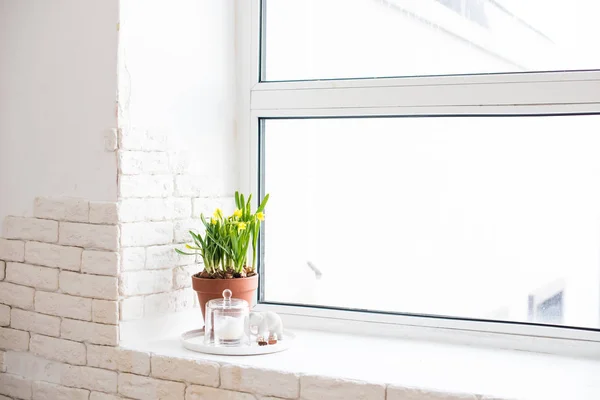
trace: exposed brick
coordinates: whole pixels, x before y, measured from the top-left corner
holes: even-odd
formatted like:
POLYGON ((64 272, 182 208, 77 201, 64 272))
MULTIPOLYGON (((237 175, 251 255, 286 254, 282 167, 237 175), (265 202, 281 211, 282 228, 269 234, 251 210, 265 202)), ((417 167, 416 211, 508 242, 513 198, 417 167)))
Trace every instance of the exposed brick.
POLYGON ((83 272, 93 274, 113 276, 117 276, 119 269, 119 253, 89 250, 85 250, 82 255, 81 270, 83 272))
POLYGON ((155 379, 124 373, 120 373, 118 380, 118 388, 119 394, 135 399, 142 400, 152 399, 171 400, 180 400, 184 397, 185 383, 174 382, 155 379))
POLYGON ((38 241, 52 243, 56 243, 58 239, 58 222, 49 220, 23 217, 9 216, 5 218, 3 227, 4 237, 8 239, 17 239, 38 241))
POLYGON ((89 400, 123 400, 123 398, 119 396, 100 392, 91 392, 89 400))
POLYGON ((219 364, 212 362, 177 358, 153 355, 151 359, 151 373, 153 377, 169 380, 188 382, 206 386, 219 387, 219 364))
POLYGON ((89 366, 131 373, 138 375, 149 375, 150 371, 150 355, 147 353, 131 350, 116 347, 98 346, 89 344, 87 347, 87 360, 89 366))
POLYGON ((175 196, 202 197, 210 197, 223 195, 226 191, 225 188, 224 181, 216 176, 210 175, 198 176, 200 175, 177 175, 175 181, 175 196))
POLYGON ((33 382, 33 400, 88 400, 90 391, 83 389, 71 388, 44 382, 33 382))
POLYGON ((85 365, 86 361, 86 352, 85 345, 82 343, 56 338, 34 334, 31 338, 30 343, 30 350, 33 354, 53 360, 76 365, 85 365))
POLYGON ((125 223, 121 225, 121 245, 125 247, 148 246, 166 244, 171 243, 173 238, 173 222, 138 222, 136 223, 125 223))
POLYGON ((0 373, 2 372, 6 372, 7 369, 5 359, 5 354, 7 354, 3 351, 0 351, 0 373))
POLYGON ((141 296, 137 297, 133 297, 121 300, 120 303, 120 319, 124 321, 130 320, 141 319, 144 315, 144 298, 141 296))
POLYGON ((66 386, 80 388, 97 391, 111 393, 116 393, 117 389, 117 372, 84 366, 63 365, 62 369, 61 384, 66 386))
POLYGON ((0 237, 0 260, 10 261, 23 262, 25 259, 25 241, 1 239, 0 237))
POLYGON ((256 400, 255 396, 251 394, 238 392, 202 386, 191 385, 187 387, 185 400, 256 400))
POLYGON ((113 301, 93 299, 92 304, 92 319, 94 322, 108 324, 118 324, 119 314, 118 305, 118 301, 113 301))
POLYGON ((137 128, 130 128, 126 129, 119 130, 119 148, 126 150, 162 151, 166 149, 167 145, 167 136, 164 132, 149 131, 137 128))
POLYGON ((173 269, 174 278, 173 276, 173 287, 176 289, 180 289, 190 287, 192 283, 192 279, 191 276, 199 272, 203 268, 200 266, 195 264, 187 266, 179 267, 173 269))
POLYGON ((174 219, 189 219, 192 215, 192 202, 190 198, 185 197, 181 198, 172 198, 168 200, 171 206, 172 213, 171 217, 174 219))
POLYGON ((0 328, 0 349, 19 351, 24 351, 28 350, 29 346, 29 333, 25 331, 7 328, 0 328))
POLYGON ((6 326, 10 325, 11 317, 11 307, 10 307, 6 305, 0 304, 0 326, 6 326))
POLYGON ((38 291, 35 294, 35 311, 47 314, 83 320, 90 321, 91 317, 92 300, 91 299, 67 295, 58 293, 53 293, 38 291))
POLYGON ((120 253, 121 263, 121 271, 128 271, 143 270, 145 263, 145 256, 146 252, 145 248, 141 247, 127 247, 121 249, 120 253))
POLYGON ((74 272, 63 271, 60 274, 60 289, 66 293, 79 296, 110 300, 114 300, 118 299, 118 279, 115 277, 82 274, 74 272))
POLYGON ((203 223, 200 219, 189 219, 187 220, 178 220, 174 222, 174 241, 177 243, 191 243, 193 239, 192 238, 189 232, 191 231, 197 233, 204 234, 205 230, 203 223))
POLYGON ((37 197, 34 202, 34 216, 40 218, 64 221, 87 222, 89 214, 89 202, 83 199, 71 198, 57 198, 37 197))
POLYGON ((160 151, 153 152, 143 151, 119 151, 119 173, 126 175, 153 174, 169 173, 169 160, 166 152, 160 151))
POLYGON ((0 303, 24 309, 29 309, 33 308, 34 302, 34 296, 35 290, 32 288, 5 282, 0 282, 0 303))
POLYGON ((45 358, 37 356, 30 352, 20 352, 10 351, 5 354, 5 361, 7 372, 21 376, 26 376, 34 381, 42 381, 56 383, 60 383, 61 375, 61 369, 63 364, 58 362, 49 360, 45 358))
POLYGON ((190 289, 185 289, 183 290, 179 290, 157 294, 149 295, 144 298, 144 316, 148 317, 149 316, 161 315, 180 311, 194 307, 195 292, 190 289))
POLYGON ((48 336, 60 336, 60 323, 61 321, 59 317, 41 314, 34 312, 22 310, 15 308, 13 308, 11 312, 11 326, 12 328, 48 336))
POLYGON ((388 386, 386 398, 388 400, 478 400, 479 398, 477 395, 439 392, 415 388, 406 387, 388 386))
POLYGON ((119 193, 122 198, 135 198, 158 197, 170 197, 173 193, 173 177, 170 175, 124 175, 120 177, 119 188, 119 193))
POLYGON ((119 213, 121 222, 133 222, 156 221, 163 221, 171 218, 173 213, 173 208, 168 198, 129 198, 121 200, 119 213))
POLYGON ((275 396, 288 399, 295 399, 299 397, 299 377, 295 374, 233 365, 223 365, 221 368, 221 388, 238 391, 254 393, 267 396, 275 396))
POLYGON ((118 204, 115 202, 90 202, 90 207, 89 222, 97 224, 108 224, 113 225, 119 223, 118 214, 118 204))
POLYGON ((25 261, 28 263, 56 268, 59 268, 68 270, 79 271, 81 262, 82 248, 57 245, 38 242, 27 242, 25 246, 25 261))
POLYGON ((66 319, 66 318, 62 320, 61 329, 61 337, 76 341, 95 344, 116 346, 118 343, 118 327, 115 325, 100 324, 76 320, 66 319))
POLYGON ((186 250, 182 245, 163 245, 161 246, 152 246, 146 248, 146 260, 145 269, 160 269, 171 268, 195 263, 196 256, 181 255, 174 250, 179 249, 186 250))
POLYGON ((120 287, 120 293, 126 296, 130 296, 155 293, 171 291, 172 285, 172 270, 153 270, 151 271, 143 271, 125 272, 121 274, 120 287))
POLYGON ((335 400, 357 399, 374 400, 385 400, 386 392, 385 385, 323 377, 317 376, 302 376, 300 379, 300 393, 302 399, 311 400, 320 400, 324 398, 335 400))
POLYGON ((27 400, 32 399, 32 392, 31 381, 19 376, 6 373, 2 373, 4 374, 0 374, 0 394, 9 396, 20 399, 27 400))
POLYGON ((221 209, 224 215, 231 215, 235 209, 235 202, 233 197, 228 197, 208 198, 205 197, 201 198, 193 198, 193 215, 197 218, 203 214, 206 218, 212 216, 214 212, 217 208, 221 209))
POLYGON ((114 251, 118 249, 119 233, 117 226, 61 222, 60 227, 59 244, 82 247, 90 249, 97 249, 114 251))
POLYGON ((4 280, 5 276, 6 263, 4 261, 0 261, 0 281, 4 280))
POLYGON ((6 266, 6 281, 27 286, 31 286, 40 289, 51 290, 53 291, 58 289, 58 276, 59 270, 52 268, 36 266, 28 264, 16 263, 9 262, 6 266))

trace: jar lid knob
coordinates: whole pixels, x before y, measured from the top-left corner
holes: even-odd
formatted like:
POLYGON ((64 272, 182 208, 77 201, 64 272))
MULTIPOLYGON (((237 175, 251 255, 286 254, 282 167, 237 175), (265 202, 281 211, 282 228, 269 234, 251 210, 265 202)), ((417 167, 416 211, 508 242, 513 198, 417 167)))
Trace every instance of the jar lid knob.
POLYGON ((232 295, 232 291, 228 289, 225 289, 222 293, 222 295, 226 304, 230 304, 232 295))

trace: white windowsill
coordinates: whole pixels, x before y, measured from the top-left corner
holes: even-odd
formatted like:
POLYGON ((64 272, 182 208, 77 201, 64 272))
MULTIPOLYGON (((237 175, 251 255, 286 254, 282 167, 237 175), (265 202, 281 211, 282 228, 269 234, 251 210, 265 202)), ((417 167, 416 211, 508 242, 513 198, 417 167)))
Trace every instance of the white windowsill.
POLYGON ((415 387, 436 391, 487 395, 510 399, 545 400, 573 399, 579 400, 600 399, 600 361, 507 350, 486 349, 473 347, 370 336, 362 336, 293 329, 297 336, 294 347, 281 353, 257 356, 217 356, 193 352, 182 347, 178 336, 186 330, 201 328, 200 310, 195 309, 164 317, 123 323, 121 329, 121 347, 175 357, 210 360, 225 364, 233 364, 296 373, 349 379, 407 387, 415 387))

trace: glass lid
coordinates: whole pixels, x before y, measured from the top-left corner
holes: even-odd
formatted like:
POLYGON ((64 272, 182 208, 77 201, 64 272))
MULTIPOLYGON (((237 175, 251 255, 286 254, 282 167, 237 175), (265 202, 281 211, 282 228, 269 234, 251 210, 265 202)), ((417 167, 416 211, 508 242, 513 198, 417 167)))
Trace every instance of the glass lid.
POLYGON ((248 302, 244 300, 240 299, 232 298, 232 291, 226 288, 222 293, 223 299, 216 299, 210 300, 207 306, 213 309, 215 308, 228 309, 248 309, 249 307, 248 302))

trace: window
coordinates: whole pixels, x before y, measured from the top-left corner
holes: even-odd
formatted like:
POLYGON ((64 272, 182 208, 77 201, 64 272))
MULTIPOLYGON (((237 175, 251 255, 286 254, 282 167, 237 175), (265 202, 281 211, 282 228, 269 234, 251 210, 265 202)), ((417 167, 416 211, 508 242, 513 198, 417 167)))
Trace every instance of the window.
POLYGON ((341 319, 384 319, 386 323, 584 339, 599 342, 600 318, 600 163, 597 153, 600 143, 600 53, 591 51, 600 29, 593 19, 600 6, 595 2, 484 0, 352 0, 254 1, 248 31, 243 35, 253 41, 245 57, 253 71, 245 77, 247 111, 242 111, 243 131, 243 180, 250 190, 272 195, 261 241, 259 304, 292 314, 330 316, 341 319), (553 282, 561 282, 560 290, 545 290, 553 282))

